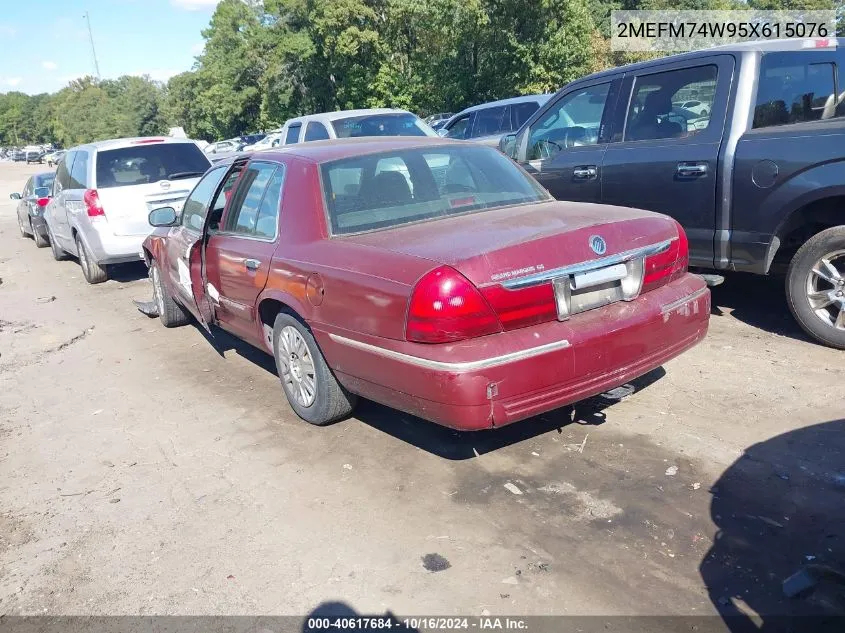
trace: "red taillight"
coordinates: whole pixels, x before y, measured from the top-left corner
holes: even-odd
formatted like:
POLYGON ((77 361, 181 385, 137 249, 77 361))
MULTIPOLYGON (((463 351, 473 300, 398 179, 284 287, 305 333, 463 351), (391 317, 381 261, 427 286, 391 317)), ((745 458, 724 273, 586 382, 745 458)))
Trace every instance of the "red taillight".
POLYGON ((50 199, 49 197, 41 197, 43 198, 38 198, 36 202, 38 206, 42 208, 46 207, 49 203, 50 199))
POLYGON ((664 285, 681 276, 687 271, 689 260, 689 253, 687 236, 681 225, 676 223, 678 235, 677 239, 673 240, 666 250, 646 258, 645 262, 642 292, 664 285))
POLYGON ((555 320, 557 316, 557 309, 553 286, 551 282, 539 285, 516 290, 509 290, 499 285, 484 287, 482 291, 484 297, 497 314, 505 331, 555 320))
POLYGON ((104 210, 99 199, 97 190, 93 189, 89 189, 84 192, 83 200, 87 210, 87 215, 90 217, 96 217, 105 216, 104 210))
POLYGON ((417 283, 411 295, 406 324, 406 340, 420 343, 446 343, 501 332, 502 326, 495 313, 476 287, 467 279, 457 271, 447 266, 441 266, 423 276, 417 283))

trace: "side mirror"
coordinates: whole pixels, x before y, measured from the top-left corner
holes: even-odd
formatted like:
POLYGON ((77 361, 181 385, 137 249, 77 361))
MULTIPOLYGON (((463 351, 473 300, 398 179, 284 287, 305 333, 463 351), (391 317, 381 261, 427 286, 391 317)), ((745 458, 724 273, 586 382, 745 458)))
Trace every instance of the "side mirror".
POLYGON ((173 226, 177 220, 177 212, 171 207, 163 207, 151 211, 148 216, 149 224, 154 227, 166 227, 173 226))
POLYGON ((516 159, 516 134, 512 133, 503 136, 499 141, 498 148, 502 153, 513 159, 516 159))
POLYGON ((20 200, 21 198, 21 194, 16 192, 10 194, 10 199, 15 200, 20 200))

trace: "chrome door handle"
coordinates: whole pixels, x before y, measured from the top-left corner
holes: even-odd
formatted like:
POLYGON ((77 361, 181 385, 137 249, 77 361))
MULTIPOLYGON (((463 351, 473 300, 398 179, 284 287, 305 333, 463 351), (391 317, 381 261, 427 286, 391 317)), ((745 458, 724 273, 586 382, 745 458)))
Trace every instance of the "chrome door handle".
POLYGON ((684 177, 694 177, 706 175, 708 168, 707 163, 679 163, 677 167, 677 175, 684 177))
POLYGON ((573 175, 575 179, 583 180, 595 178, 597 175, 597 167, 592 165, 587 166, 574 167, 573 171, 573 175))
POLYGON ((253 259, 244 259, 244 265, 247 269, 252 270, 256 270, 260 267, 261 263, 259 260, 253 259))

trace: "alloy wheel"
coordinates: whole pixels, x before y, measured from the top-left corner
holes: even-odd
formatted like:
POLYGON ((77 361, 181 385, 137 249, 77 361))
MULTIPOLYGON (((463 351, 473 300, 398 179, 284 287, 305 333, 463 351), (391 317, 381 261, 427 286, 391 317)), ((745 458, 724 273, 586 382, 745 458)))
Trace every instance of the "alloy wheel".
POLYGON ((286 326, 282 329, 279 341, 279 358, 282 369, 282 380, 287 390, 296 400, 298 404, 304 407, 309 407, 314 403, 317 393, 315 370, 313 359, 305 341, 297 329, 291 326, 286 326))
POLYGON ((820 258, 813 266, 807 277, 806 288, 808 301, 816 316, 826 324, 840 330, 845 330, 845 250, 839 250, 827 254, 820 258))

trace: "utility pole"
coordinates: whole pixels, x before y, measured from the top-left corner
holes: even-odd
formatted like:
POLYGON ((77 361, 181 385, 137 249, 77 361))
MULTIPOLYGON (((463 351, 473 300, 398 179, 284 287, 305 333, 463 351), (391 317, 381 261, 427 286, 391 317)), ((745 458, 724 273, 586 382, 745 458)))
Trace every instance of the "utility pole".
POLYGON ((96 75, 98 80, 101 79, 97 56, 90 21, 90 17, 87 10, 83 17, 84 17, 86 21, 93 58, 96 75))

